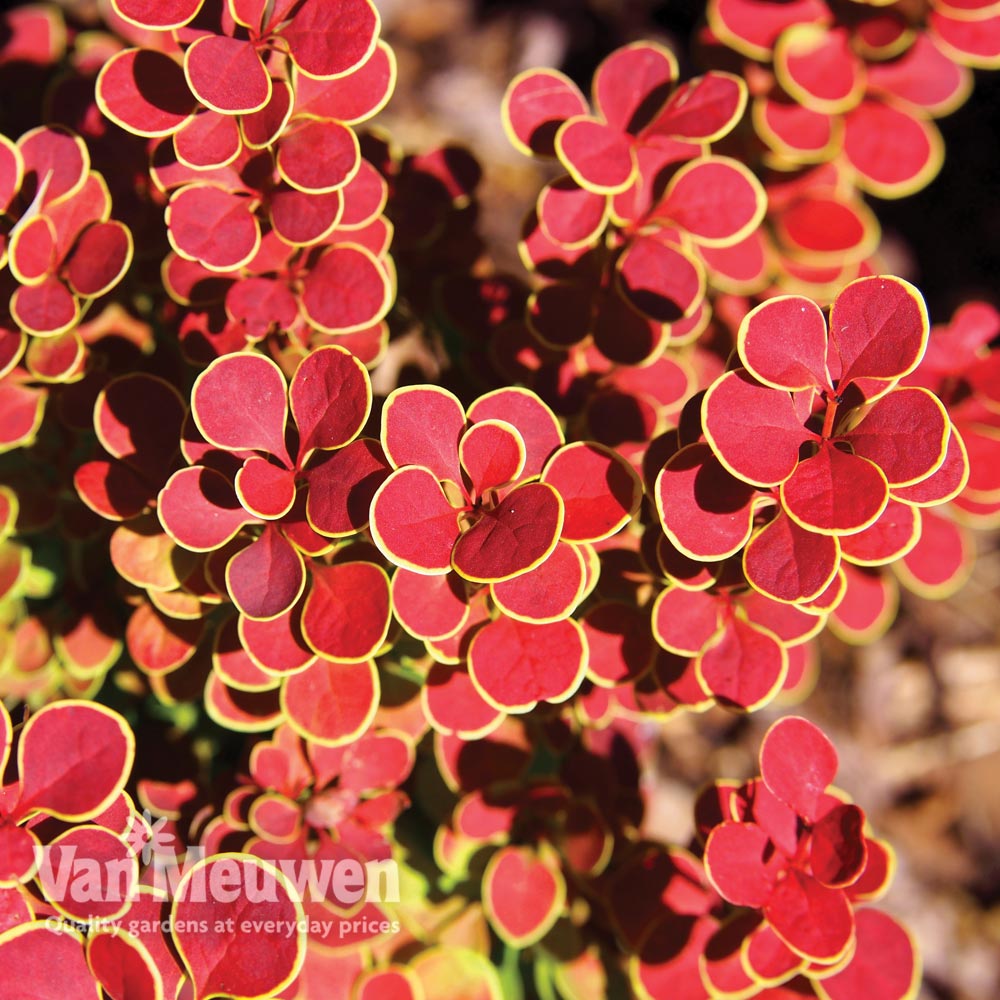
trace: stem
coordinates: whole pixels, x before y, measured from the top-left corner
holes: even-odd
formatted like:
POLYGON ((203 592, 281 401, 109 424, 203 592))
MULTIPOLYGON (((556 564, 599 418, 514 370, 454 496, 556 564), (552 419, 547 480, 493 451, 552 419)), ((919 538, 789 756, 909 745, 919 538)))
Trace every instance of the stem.
POLYGON ((828 440, 832 435, 839 402, 835 396, 832 401, 828 399, 828 403, 823 425, 821 435, 824 440, 828 440))

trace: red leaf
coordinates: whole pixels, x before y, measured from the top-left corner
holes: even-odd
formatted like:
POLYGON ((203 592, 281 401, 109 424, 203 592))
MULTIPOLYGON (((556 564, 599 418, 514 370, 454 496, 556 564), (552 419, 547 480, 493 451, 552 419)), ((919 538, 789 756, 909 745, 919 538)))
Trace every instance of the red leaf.
POLYGON ((185 548, 203 552, 218 549, 235 536, 242 527, 258 520, 242 507, 232 485, 222 474, 205 467, 196 466, 179 470, 169 479, 158 496, 157 513, 164 528, 170 536, 185 548))
POLYGON ((297 369, 289 387, 290 406, 300 435, 299 464, 315 448, 328 450, 343 447, 355 438, 367 420, 371 407, 371 388, 368 374, 363 364, 348 351, 336 346, 317 348, 305 357, 297 369))
POLYGON ((375 46, 381 21, 376 8, 369 0, 345 0, 333 6, 323 0, 305 0, 296 9, 294 18, 280 30, 281 36, 287 44, 295 66, 308 76, 323 78, 344 76, 365 62, 375 46))
POLYGON ((258 354, 244 353, 220 357, 198 376, 192 391, 192 414, 200 432, 212 444, 229 451, 250 450, 265 451, 291 465, 284 441, 288 404, 285 378, 278 366, 268 358, 258 354))
POLYGON ((463 435, 459 443, 459 456, 462 467, 468 475, 474 497, 482 498, 487 491, 503 486, 519 478, 523 469, 525 460, 525 445, 516 429, 505 421, 489 420, 472 425, 463 435))
POLYGON ((388 277, 372 252, 358 245, 345 243, 332 246, 307 273, 303 281, 301 302, 307 320, 325 333, 344 333, 362 329, 380 321, 387 313, 392 301, 391 288, 388 277))
POLYGON ((349 125, 356 125, 372 117, 385 106, 394 89, 396 78, 396 61, 392 48, 380 40, 366 61, 346 75, 338 78, 317 80, 300 73, 295 79, 295 106, 297 114, 306 114, 337 121, 349 125))
POLYGON ((923 354, 929 330, 926 306, 918 290, 904 280, 888 276, 875 276, 858 279, 847 286, 834 299, 830 320, 830 356, 831 374, 840 380, 840 387, 857 378, 894 379, 913 371, 923 354), (834 363, 839 360, 839 370, 833 370, 834 363))
POLYGON ((236 476, 235 487, 242 505, 255 516, 267 519, 282 518, 291 508, 295 500, 295 483, 293 473, 258 456, 252 456, 246 460, 236 476))
POLYGON ((132 48, 112 55, 102 68, 96 82, 96 100, 102 112, 122 128, 139 135, 150 137, 169 135, 177 131, 194 113, 197 103, 189 89, 181 66, 166 54, 155 50, 132 48))
POLYGON ((119 794, 129 776, 135 752, 135 739, 129 725, 116 713, 98 704, 64 701, 48 705, 31 717, 23 729, 18 749, 18 772, 21 777, 20 795, 14 814, 19 817, 40 810, 64 820, 84 820, 99 813, 119 794))
POLYGON ((86 952, 88 964, 95 977, 109 996, 126 1000, 143 996, 157 997, 163 994, 162 978, 151 957, 139 940, 130 933, 103 931, 92 935, 88 938, 86 952))
POLYGON ((691 235, 696 242, 711 246, 723 246, 736 243, 748 236, 762 220, 767 206, 767 199, 763 187, 752 172, 739 161, 714 155, 685 164, 672 178, 654 212, 654 218, 668 219, 691 235))
POLYGON ((299 623, 301 615, 300 609, 296 607, 288 612, 268 621, 256 621, 241 616, 238 626, 241 642, 247 653, 261 668, 276 674, 293 673, 305 668, 315 656, 302 637, 299 623))
POLYGON ((276 161, 276 166, 282 178, 294 188, 307 193, 327 193, 345 186, 358 171, 361 161, 358 140, 352 129, 336 121, 322 120, 307 120, 300 122, 296 118, 281 135, 276 161))
POLYGON ((761 776, 770 791, 794 809, 799 815, 808 820, 814 820, 824 791, 833 781, 838 768, 838 760, 835 747, 815 725, 800 717, 790 716, 779 720, 770 727, 761 744, 760 753, 761 776))
POLYGON ((545 463, 554 450, 563 444, 564 438, 559 422, 548 406, 534 393, 527 389, 511 387, 498 389, 480 396, 468 409, 468 418, 473 423, 490 419, 499 419, 509 423, 515 427, 525 444, 526 457, 521 476, 526 479, 540 474, 545 463))
POLYGON ((435 475, 422 466, 407 466, 393 472, 378 489, 372 501, 370 526, 373 539, 380 550, 391 562, 417 572, 434 575, 447 572, 451 567, 452 549, 459 534, 458 513, 447 500, 435 475))
POLYGON ((561 871, 551 863, 547 863, 531 848, 508 846, 500 849, 489 862, 483 877, 483 903, 491 925, 506 943, 517 948, 527 947, 543 938, 559 917, 566 900, 566 886, 561 871))
POLYGON ((504 96, 502 110, 504 125, 513 144, 523 153, 530 155, 555 156, 555 135, 560 125, 568 118, 587 113, 587 102, 574 83, 558 70, 533 69, 522 72, 511 81, 504 96))
POLYGON ((465 624, 469 614, 469 605, 466 598, 464 582, 454 573, 430 577, 400 567, 393 575, 391 584, 393 613, 406 630, 416 637, 437 640, 443 639, 453 635, 465 624))
POLYGON ((199 112, 185 123, 174 135, 173 142, 178 161, 197 169, 209 169, 224 166, 232 162, 242 150, 242 142, 239 125, 235 117, 206 109, 199 112))
POLYGON ((752 526, 756 490, 731 475, 718 460, 707 445, 698 443, 686 447, 674 454, 657 476, 655 484, 655 499, 664 532, 674 545, 683 553, 696 560, 724 558, 740 550, 749 537, 752 526))
POLYGON ((249 262, 260 247, 261 236, 259 223, 252 211, 251 198, 203 183, 197 183, 175 190, 167 207, 166 217, 171 245, 182 256, 198 262, 211 271, 232 271, 249 262))
POLYGON ((5 1000, 99 1000, 100 990, 91 973, 84 957, 83 936, 74 928, 50 926, 47 922, 32 921, 10 929, 0 937, 0 962, 6 970, 17 970, 16 977, 7 976, 5 1000))
POLYGON ((820 596, 834 578, 840 563, 840 549, 835 537, 805 530, 784 513, 780 514, 754 535, 744 550, 743 563, 748 582, 756 589, 777 600, 791 602, 807 602, 820 596))
POLYGON ((457 484, 462 482, 459 459, 459 441, 466 424, 465 412, 457 398, 446 390, 430 386, 411 386, 394 390, 386 400, 382 414, 382 441, 387 456, 396 468, 408 465, 422 466, 430 470, 438 480, 449 480, 457 484))
POLYGON ((162 31, 183 26, 195 17, 205 0, 112 0, 112 5, 116 13, 130 23, 145 28, 162 31))
POLYGON ((692 314, 705 295, 705 276, 703 268, 687 251, 653 236, 640 236, 632 240, 617 264, 617 286, 625 300, 646 317, 657 323, 673 323, 692 314))
POLYGON ((17 324, 28 333, 37 336, 56 336, 75 326, 80 317, 80 308, 75 298, 60 280, 51 276, 39 284, 31 286, 20 285, 10 299, 10 312, 17 324))
POLYGON ((577 547, 568 542, 560 541, 547 559, 535 568, 508 580, 491 584, 491 594, 495 602, 506 615, 528 622, 548 622, 567 617, 574 609, 585 594, 587 575, 584 559, 577 547))
POLYGON ((607 123, 617 130, 635 135, 647 125, 665 103, 679 72, 676 57, 665 46, 643 41, 618 48, 603 60, 595 72, 592 87, 596 106, 607 123))
POLYGON ((636 164, 627 137, 617 130, 587 115, 579 115, 564 122, 556 133, 555 148, 561 162, 580 186, 599 194, 611 194, 626 189, 634 179, 636 164))
POLYGON ((374 655, 385 641, 390 621, 390 594, 388 577, 378 565, 366 562, 341 562, 328 566, 314 562, 310 565, 312 582, 302 613, 302 628, 304 637, 311 647, 324 658, 344 662, 358 662, 374 655))
POLYGON ((199 37, 186 49, 184 57, 184 74, 190 89, 202 103, 212 110, 224 114, 243 114, 258 111, 266 106, 271 96, 271 80, 256 48, 251 42, 221 35, 207 34, 199 37))
POLYGON ((274 525, 268 524, 258 539, 238 553, 228 563, 226 569, 226 587, 235 605, 249 619, 270 619, 287 612, 297 601, 305 585, 306 574, 302 557, 274 525))
POLYGON ((576 442, 563 447, 555 453, 544 468, 541 481, 553 487, 558 493, 565 507, 565 518, 561 534, 564 539, 571 541, 596 541, 609 537, 625 525, 638 508, 643 491, 637 476, 626 461, 610 449, 594 443, 576 442))
POLYGON ((728 623, 706 647, 696 661, 696 673, 704 687, 722 703, 744 711, 753 711, 769 701, 779 692, 787 674, 788 662, 786 650, 773 634, 762 628, 734 617, 728 623))
POLYGON ((319 659, 305 670, 288 677, 282 690, 282 706, 290 724, 304 738, 328 746, 338 746, 351 743, 369 726, 377 708, 380 688, 374 661, 348 664, 319 659))
POLYGON ((831 1000, 852 1000, 861 994, 872 1000, 903 1000, 913 995, 918 988, 920 973, 920 964, 915 946, 908 932, 889 915, 873 909, 861 909, 855 915, 857 945, 853 956, 845 968, 823 978, 822 993, 831 1000))
POLYGON ((816 454, 799 463, 790 477, 781 484, 780 494, 783 507, 792 518, 804 528, 826 534, 851 533, 869 526, 882 514, 888 502, 888 485, 881 469, 873 461, 840 450, 828 441, 822 441, 816 454))
POLYGON ((514 577, 535 567, 547 559, 558 542, 564 524, 564 506, 555 488, 545 483, 530 482, 512 489, 492 510, 485 511, 476 522, 459 536, 452 553, 452 567, 464 578, 477 582, 497 582, 514 577))
POLYGON ((497 728, 505 716, 501 711, 485 701, 476 688, 464 666, 433 662, 421 690, 421 701, 426 717, 435 730, 446 735, 454 734, 464 740, 479 740, 497 728))
POLYGON ((702 416, 705 435, 717 457, 732 474, 752 484, 765 487, 778 485, 792 475, 799 461, 801 443, 816 437, 803 424, 790 395, 758 384, 744 369, 726 373, 713 383, 702 401, 702 416))
POLYGON ((560 702, 570 697, 582 681, 587 659, 586 641, 579 626, 572 618, 549 624, 528 624, 502 616, 476 633, 469 650, 469 670, 476 687, 489 703, 507 712, 528 712, 540 701, 560 702))
POLYGON ((747 88, 741 77, 723 72, 710 72, 685 82, 677 87, 666 104, 646 131, 645 135, 655 134, 699 142, 714 142, 729 132, 741 118, 747 103, 747 88))
POLYGON ((880 198, 898 198, 922 189, 938 174, 944 158, 944 144, 936 126, 919 112, 906 110, 906 106, 868 99, 846 115, 843 144, 843 152, 848 162, 857 172, 857 183, 864 190, 880 198))
POLYGON ((269 997, 281 992, 298 974, 305 956, 305 935, 297 931, 298 922, 304 919, 301 903, 291 896, 289 883, 272 865, 245 854, 219 854, 196 862, 181 879, 171 911, 172 938, 191 975, 196 1000, 223 993, 249 998, 269 997), (228 926, 235 929, 211 933, 199 932, 199 926, 228 926), (205 892, 206 886, 215 887, 215 891, 205 892))
POLYGON ((841 889, 829 889, 795 869, 791 869, 785 878, 776 885, 764 909, 765 915, 770 925, 784 942, 795 951, 812 960, 830 964, 844 955, 850 947, 854 934, 854 916, 850 905, 841 889))
POLYGON ((830 376, 826 368, 827 328, 823 313, 813 301, 802 296, 781 296, 769 300, 750 311, 740 325, 738 340, 740 358, 750 373, 761 382, 777 389, 800 390, 814 387, 823 388, 830 385, 830 376))

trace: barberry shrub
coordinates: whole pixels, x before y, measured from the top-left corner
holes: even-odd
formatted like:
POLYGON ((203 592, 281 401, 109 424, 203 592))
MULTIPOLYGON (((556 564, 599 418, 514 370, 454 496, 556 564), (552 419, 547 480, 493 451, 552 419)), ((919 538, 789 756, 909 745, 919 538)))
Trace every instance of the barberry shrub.
POLYGON ((520 228, 521 275, 499 272, 476 229, 477 162, 455 146, 406 155, 376 123, 398 80, 373 0, 108 0, 98 5, 26 4, 0 17, 0 86, 20 99, 0 112, 0 992, 13 1000, 265 1000, 722 998, 910 1000, 920 986, 920 953, 904 923, 877 903, 893 881, 894 851, 836 779, 838 751, 812 720, 774 712, 791 703, 812 716, 821 633, 866 644, 892 627, 901 586, 925 598, 953 595, 972 571, 972 531, 1000 524, 1000 315, 986 302, 969 302, 933 327, 920 290, 890 271, 870 195, 900 199, 932 181, 944 152, 935 122, 969 97, 972 69, 1000 66, 1000 18, 991 4, 941 0, 916 13, 896 5, 710 0, 690 54, 638 40, 606 56, 588 94, 557 68, 516 74, 496 111, 516 150, 551 167, 520 228), (649 814, 661 730, 683 716, 762 711, 757 774, 718 775, 691 798, 690 840, 664 844, 649 814))

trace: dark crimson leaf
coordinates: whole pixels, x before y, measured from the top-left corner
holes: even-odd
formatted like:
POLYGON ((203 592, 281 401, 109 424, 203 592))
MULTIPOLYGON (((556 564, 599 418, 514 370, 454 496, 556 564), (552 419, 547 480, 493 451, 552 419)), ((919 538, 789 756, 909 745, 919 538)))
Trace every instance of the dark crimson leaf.
POLYGON ((556 489, 547 483, 532 482, 517 487, 505 495, 495 508, 485 511, 476 522, 459 536, 452 554, 452 567, 463 577, 475 582, 497 582, 514 577, 539 565, 551 554, 559 539, 564 523, 564 505, 556 489))
POLYGON ((810 865, 814 876, 823 884, 830 887, 843 887, 856 881, 864 870, 866 859, 866 843, 863 831, 865 820, 864 813, 855 805, 839 805, 834 807, 813 825, 810 852, 810 865))
POLYGON ((306 576, 302 557, 274 525, 268 524, 258 539, 231 558, 226 567, 226 587, 235 605, 246 617, 260 620, 273 618, 285 613, 296 603, 304 588, 306 576))
POLYGON ((328 458, 308 470, 309 487, 307 502, 307 515, 312 528, 324 535, 337 537, 363 530, 368 524, 371 502, 377 490, 389 475, 390 469, 378 440, 361 438, 336 451, 328 458))

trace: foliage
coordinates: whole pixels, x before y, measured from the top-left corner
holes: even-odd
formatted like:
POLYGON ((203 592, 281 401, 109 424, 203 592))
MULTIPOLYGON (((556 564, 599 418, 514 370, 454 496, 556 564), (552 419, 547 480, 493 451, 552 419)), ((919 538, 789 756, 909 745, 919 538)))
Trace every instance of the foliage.
POLYGON ((658 726, 715 707, 740 716, 805 699, 815 681, 821 632, 869 643, 893 624, 900 584, 927 598, 954 594, 972 567, 971 530, 1000 524, 997 311, 972 302, 933 327, 919 289, 890 271, 869 195, 900 198, 931 182, 944 153, 934 119, 957 109, 972 88, 970 67, 996 68, 1000 22, 992 5, 951 0, 920 9, 806 0, 708 0, 696 48, 705 71, 686 80, 668 47, 637 40, 598 66, 589 98, 559 69, 529 69, 513 78, 498 112, 516 149, 552 167, 520 231, 521 276, 497 272, 475 228, 479 164, 456 146, 406 156, 370 121, 390 99, 398 72, 372 0, 108 0, 95 15, 45 4, 16 7, 0 20, 0 78, 29 81, 0 141, 0 978, 4 997, 210 998, 732 997, 904 1000, 918 989, 920 958, 907 930, 874 903, 891 882, 894 854, 835 780, 838 753, 815 724, 795 715, 775 720, 761 741, 759 777, 722 777, 696 797, 690 843, 662 844, 647 829, 658 726), (414 330, 442 358, 440 385, 416 381, 398 360, 414 330), (62 862, 95 880, 88 892, 68 892, 62 862), (346 882, 312 877, 326 866, 352 875, 346 882))

